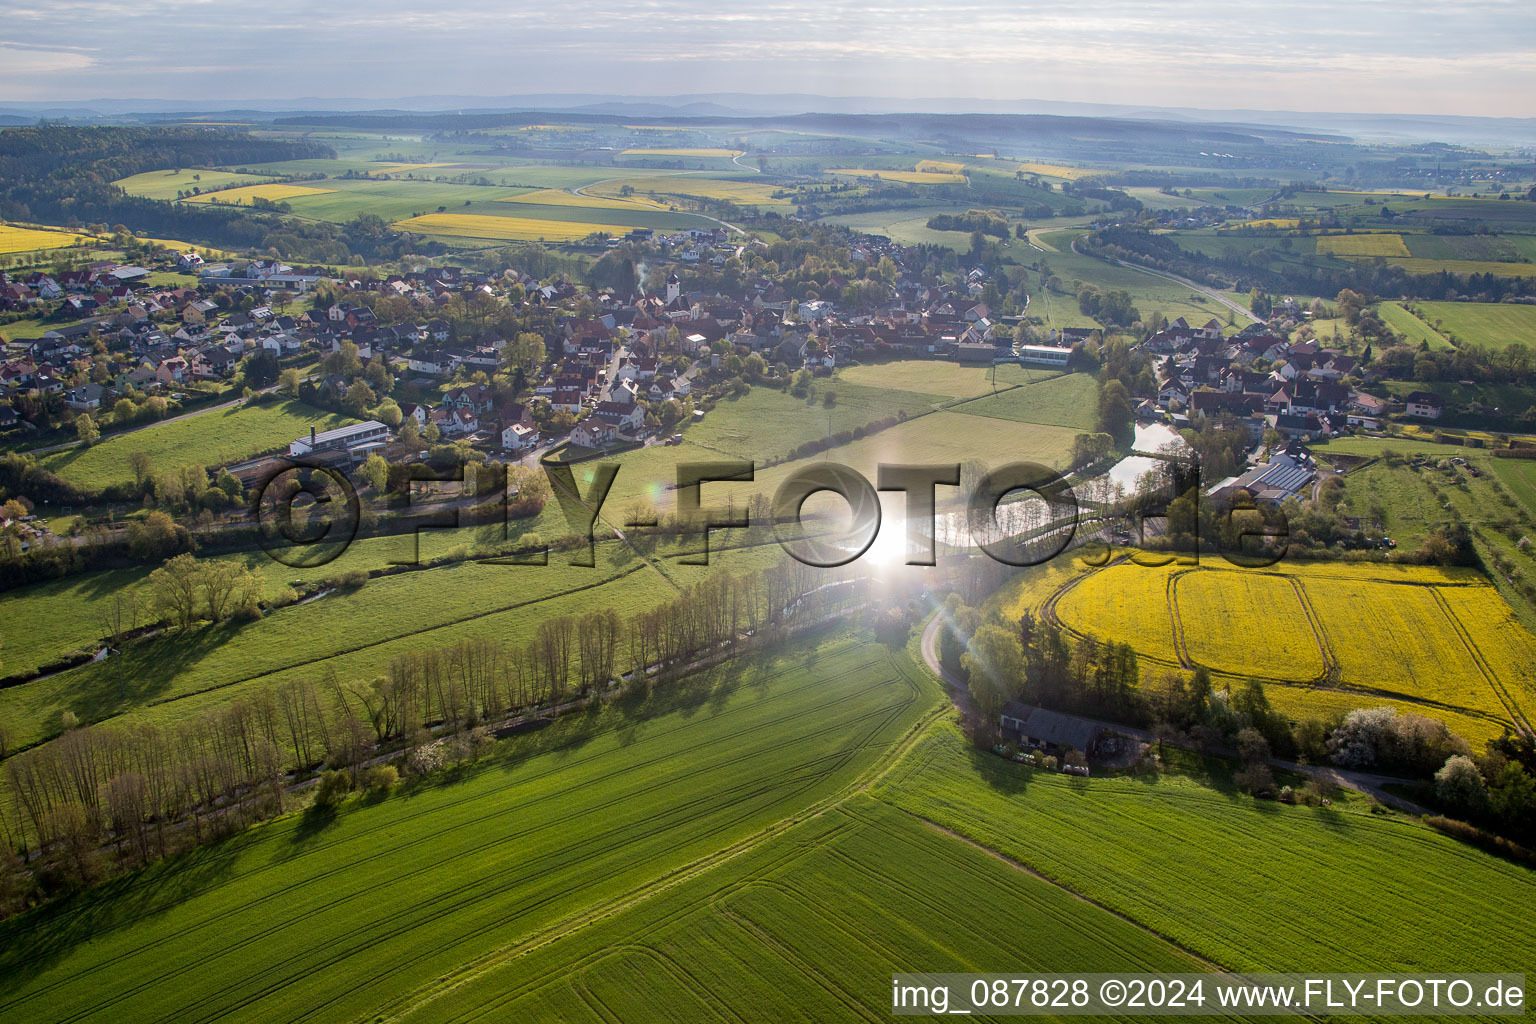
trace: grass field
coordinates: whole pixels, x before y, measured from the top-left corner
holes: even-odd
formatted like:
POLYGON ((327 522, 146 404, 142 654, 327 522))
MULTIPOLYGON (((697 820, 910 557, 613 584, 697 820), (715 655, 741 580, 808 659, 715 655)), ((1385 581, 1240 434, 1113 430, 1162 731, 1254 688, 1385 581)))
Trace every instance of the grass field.
POLYGON ((260 184, 268 180, 262 176, 225 171, 194 168, 190 169, 149 171, 112 182, 130 194, 152 199, 175 200, 180 192, 189 192, 195 188, 206 190, 260 184))
POLYGON ((1014 421, 1053 425, 1091 433, 1096 425, 1097 379, 1090 373, 1072 373, 1053 377, 991 395, 986 395, 953 407, 953 411, 1014 421))
POLYGON ((500 202, 543 206, 619 210, 632 210, 637 207, 666 208, 653 200, 642 197, 620 199, 594 195, 579 195, 560 189, 542 189, 496 200, 500 202))
POLYGON ((776 390, 756 387, 740 398, 726 398, 700 422, 687 428, 686 439, 692 444, 710 448, 729 455, 762 461, 781 458, 800 444, 859 427, 901 413, 913 416, 931 411, 944 398, 940 395, 918 393, 840 381, 824 383, 820 389, 804 399, 776 390), (835 405, 825 406, 825 395, 835 395, 835 405))
POLYGON ((626 186, 635 193, 629 198, 658 197, 663 203, 668 196, 683 196, 727 201, 745 205, 790 205, 791 199, 774 196, 778 187, 747 180, 735 180, 678 174, 631 178, 600 183, 585 190, 587 194, 616 198, 626 186))
MULTIPOLYGON (((1400 267, 1410 274, 1437 274, 1443 271, 1456 275, 1491 274, 1498 276, 1536 276, 1536 263, 1511 263, 1499 262, 1387 257, 1388 264, 1400 267)), ((1356 260, 1368 257, 1347 257, 1356 260)))
POLYGON ((1417 970, 1449 959, 1471 971, 1503 963, 1536 964, 1536 940, 1518 924, 1519 907, 1536 895, 1530 870, 1483 854, 1411 820, 1342 807, 1291 807, 1240 798, 1224 776, 1227 766, 1213 766, 1210 777, 1195 780, 1167 774, 1152 781, 1128 777, 1082 780, 1021 767, 968 747, 948 724, 932 731, 875 793, 906 811, 963 834, 1051 880, 1232 971, 1302 970, 1319 962, 1338 970, 1417 970))
POLYGON ((1081 571, 1064 579, 1053 609, 1038 587, 1003 599, 1016 614, 1031 605, 1054 617, 1070 631, 1106 642, 1130 642, 1147 665, 1188 668, 1200 664, 1232 680, 1254 677, 1279 684, 1270 688, 1272 702, 1294 716, 1386 703, 1441 719, 1474 744, 1499 734, 1507 723, 1536 711, 1536 668, 1524 667, 1536 653, 1536 641, 1517 622, 1494 586, 1472 571, 1360 563, 1283 563, 1264 572, 1206 565, 1196 568, 1174 564, 1154 568, 1123 561, 1097 572, 1081 571), (1328 668, 1336 667, 1337 681, 1323 679, 1328 668))
POLYGON ((1325 236, 1316 238, 1316 251, 1321 254, 1356 257, 1409 257, 1410 253, 1400 234, 1357 234, 1325 236))
MULTIPOLYGON (((91 236, 62 230, 47 229, 0 223, 0 254, 5 254, 72 247, 82 240, 90 240, 91 236)), ((0 333, 6 329, 0 326, 0 333)))
POLYGON ((904 171, 884 169, 858 168, 828 169, 825 173, 856 177, 876 177, 882 180, 913 184, 945 184, 960 183, 965 180, 964 175, 950 172, 904 171))
POLYGON ((631 229, 628 225, 540 219, 523 217, 452 214, 426 214, 395 222, 392 226, 398 229, 419 234, 494 240, 526 240, 571 241, 583 238, 596 231, 612 235, 624 235, 631 229))
POLYGON ((215 410, 109 437, 90 448, 76 447, 44 457, 42 467, 91 490, 134 479, 126 459, 134 451, 148 452, 156 469, 214 465, 234 461, 286 444, 308 432, 311 424, 321 431, 355 421, 291 399, 215 410))
POLYGON ((741 154, 741 149, 706 148, 633 148, 624 150, 621 155, 631 156, 635 155, 658 156, 731 158, 741 154))
POLYGON ((264 1020, 466 1022, 495 1020, 672 1021, 880 1019, 889 1013, 890 974, 904 970, 1132 971, 1287 970, 1409 971, 1450 960, 1462 971, 1525 971, 1536 967, 1536 944, 1520 916, 1534 889, 1530 873, 1396 815, 1371 815, 1350 798, 1326 807, 1290 807, 1238 797, 1222 762, 1146 777, 1075 778, 1018 766, 967 746, 953 725, 924 716, 940 697, 904 655, 851 635, 834 635, 776 659, 750 659, 502 743, 488 760, 386 798, 291 817, 0 925, 0 1016, 31 1021, 264 1020))
POLYGON ((912 359, 879 363, 851 365, 839 370, 837 379, 860 385, 956 397, 970 397, 992 392, 995 382, 998 387, 1026 383, 1049 375, 1048 371, 1027 369, 1016 364, 1006 364, 995 367, 967 365, 945 360, 912 359))
POLYGON ((1430 324, 1437 324, 1454 334, 1463 344, 1502 349, 1513 343, 1530 344, 1536 337, 1536 306, 1508 303, 1417 302, 1430 324))
POLYGON ((1416 347, 1427 342, 1431 350, 1449 350, 1454 347, 1447 339, 1427 323, 1414 315, 1397 302, 1380 302, 1376 308, 1384 323, 1404 337, 1407 343, 1416 347))
POLYGON ((249 204, 254 200, 261 199, 277 202, 298 198, 304 198, 333 193, 334 189, 279 183, 246 186, 214 192, 206 192, 189 198, 183 201, 194 203, 225 203, 234 205, 249 204))
POLYGON ((366 1019, 387 1005, 404 1009, 432 993, 445 973, 492 969, 536 937, 575 933, 592 912, 617 913, 660 891, 661 879, 683 883, 723 849, 752 847, 873 769, 938 695, 899 653, 857 638, 836 637, 775 661, 746 661, 694 677, 649 697, 629 697, 599 714, 573 717, 504 745, 494 760, 380 803, 291 818, 0 926, 0 1017, 37 1022, 109 1018, 120 1023, 208 1014, 227 1020, 366 1019))

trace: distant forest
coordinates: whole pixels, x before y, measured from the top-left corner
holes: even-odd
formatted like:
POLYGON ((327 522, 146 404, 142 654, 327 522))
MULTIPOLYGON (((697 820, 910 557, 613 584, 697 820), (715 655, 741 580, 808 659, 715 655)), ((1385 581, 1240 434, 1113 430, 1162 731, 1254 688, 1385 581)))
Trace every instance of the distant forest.
POLYGON ((366 215, 346 225, 304 221, 270 212, 222 208, 209 204, 185 204, 130 196, 111 182, 135 174, 162 169, 248 165, 300 159, 335 159, 332 148, 313 142, 264 139, 227 129, 166 127, 80 127, 44 125, 0 131, 0 219, 75 226, 119 224, 153 237, 174 238, 225 248, 266 252, 292 259, 345 265, 356 255, 372 260, 395 258, 409 251, 424 251, 422 243, 389 228, 380 218, 366 215))

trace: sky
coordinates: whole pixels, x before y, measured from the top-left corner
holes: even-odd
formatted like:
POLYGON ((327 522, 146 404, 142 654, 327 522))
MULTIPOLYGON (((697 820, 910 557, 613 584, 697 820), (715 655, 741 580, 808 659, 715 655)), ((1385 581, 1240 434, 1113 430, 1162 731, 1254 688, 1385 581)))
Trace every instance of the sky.
POLYGON ((0 101, 112 98, 187 98, 191 108, 213 101, 313 97, 386 99, 422 95, 500 96, 533 93, 593 93, 642 96, 725 92, 1049 100, 1205 108, 1536 117, 1536 4, 1526 0, 1463 0, 1454 4, 1416 0, 1230 0, 1164 4, 1126 0, 1003 0, 854 4, 806 0, 562 0, 535 4, 461 0, 445 5, 415 0, 260 0, 0 0, 0 101))

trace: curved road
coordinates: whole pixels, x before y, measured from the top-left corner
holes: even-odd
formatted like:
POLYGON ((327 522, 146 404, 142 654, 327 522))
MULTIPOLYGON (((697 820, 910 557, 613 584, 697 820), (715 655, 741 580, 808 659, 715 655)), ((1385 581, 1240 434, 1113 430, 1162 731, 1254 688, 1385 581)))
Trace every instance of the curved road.
MULTIPOLYGON (((1433 813, 1426 808, 1391 794, 1383 788, 1385 784, 1404 781, 1398 778, 1324 766, 1304 765, 1272 758, 1269 763, 1275 767, 1298 774, 1303 774, 1369 795, 1384 804, 1410 814, 1423 815, 1433 813)), ((930 671, 946 685, 957 708, 963 711, 974 713, 976 709, 966 684, 943 668, 939 660, 937 646, 939 633, 943 626, 942 613, 935 613, 924 629, 920 643, 923 660, 930 671)), ((1106 729, 1148 743, 1158 743, 1158 738, 1149 731, 1099 719, 1089 719, 1106 729)), ((1229 756, 1233 751, 1218 751, 1229 756)))

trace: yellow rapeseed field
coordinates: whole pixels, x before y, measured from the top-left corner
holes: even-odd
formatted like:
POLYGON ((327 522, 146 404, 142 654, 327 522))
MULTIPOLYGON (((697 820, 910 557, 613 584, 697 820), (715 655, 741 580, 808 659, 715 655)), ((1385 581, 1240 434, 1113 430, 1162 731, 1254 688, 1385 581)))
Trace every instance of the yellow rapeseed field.
POLYGON ((73 246, 79 238, 85 238, 89 240, 92 236, 59 230, 36 228, 10 224, 0 224, 0 253, 12 253, 61 248, 73 246))
POLYGON ((929 159, 925 159, 916 163, 916 171, 924 172, 960 173, 964 171, 966 164, 959 162, 929 159))
POLYGON ((1316 239, 1317 253, 1357 257, 1407 257, 1411 255, 1400 234, 1366 234, 1321 236, 1316 239))
POLYGON ((1321 676, 1325 668, 1320 647, 1310 627, 1298 594, 1287 577, 1234 568, 1230 571, 1202 570, 1179 575, 1173 585, 1187 654, 1191 661, 1225 674, 1247 675, 1253 672, 1255 645, 1260 644, 1269 654, 1265 674, 1270 678, 1304 683, 1321 676), (1275 624, 1255 637, 1254 611, 1259 610, 1275 624))
POLYGON ((272 183, 246 186, 201 194, 182 200, 189 203, 221 203, 235 205, 248 205, 257 198, 276 202, 288 199, 331 193, 335 189, 330 189, 281 183, 272 183))
POLYGON ((1012 622, 1025 609, 1048 612, 1051 594, 1058 594, 1053 613, 1062 626, 1102 642, 1130 642, 1143 660, 1143 672, 1203 664, 1229 685, 1248 676, 1266 681, 1273 704, 1296 718, 1386 704, 1441 720, 1476 745, 1536 712, 1536 638, 1522 626, 1488 580, 1473 570, 1366 563, 1285 562, 1265 570, 1247 570, 1209 561, 1196 568, 1175 564, 1151 569, 1122 561, 1094 573, 1061 559, 1063 566, 1038 569, 1007 590, 997 609, 1012 622))
POLYGON ((449 214, 428 214, 395 222, 393 227, 419 234, 498 240, 529 240, 570 241, 580 239, 594 232, 605 232, 611 235, 624 235, 631 229, 627 226, 487 215, 449 214))
POLYGON ((1103 642, 1130 642, 1142 656, 1173 665, 1180 662, 1174 640, 1174 625, 1167 595, 1168 581, 1176 566, 1152 568, 1123 561, 1091 575, 1063 595, 1056 606, 1056 614, 1065 627, 1103 642))

